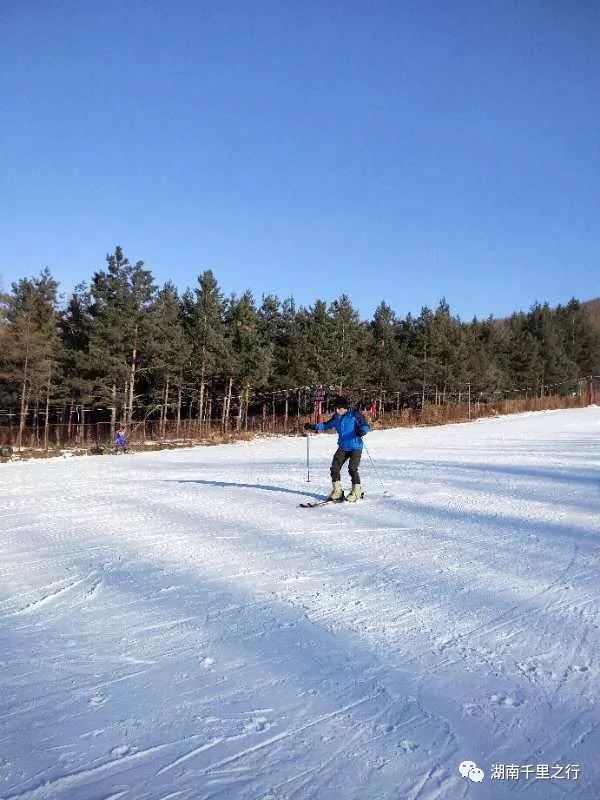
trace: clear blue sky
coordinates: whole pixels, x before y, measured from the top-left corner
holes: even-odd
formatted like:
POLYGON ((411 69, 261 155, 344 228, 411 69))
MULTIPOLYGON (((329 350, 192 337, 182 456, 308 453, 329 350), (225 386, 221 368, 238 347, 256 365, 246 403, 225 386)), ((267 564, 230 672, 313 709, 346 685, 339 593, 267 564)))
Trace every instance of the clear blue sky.
POLYGON ((212 268, 225 292, 290 295, 306 305, 319 296, 331 300, 347 291, 364 317, 384 298, 401 315, 444 297, 461 317, 501 315, 539 300, 554 303, 600 295, 600 4, 591 0, 479 0, 386 2, 141 0, 3 0, 0 4, 0 285, 50 266, 65 292, 103 266, 105 255, 120 243, 131 260, 146 260, 160 282, 170 278, 183 289, 205 268, 212 268))

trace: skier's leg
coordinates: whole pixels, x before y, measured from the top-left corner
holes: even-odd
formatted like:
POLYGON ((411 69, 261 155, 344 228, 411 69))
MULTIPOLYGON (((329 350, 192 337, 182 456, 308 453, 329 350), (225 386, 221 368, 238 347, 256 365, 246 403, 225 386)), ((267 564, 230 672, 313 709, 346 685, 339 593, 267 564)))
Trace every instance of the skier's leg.
POLYGON ((332 481, 341 481, 341 469, 349 456, 343 449, 338 448, 334 454, 331 465, 330 470, 332 481))
POLYGON ((360 484, 359 467, 361 459, 362 454, 362 450, 358 449, 352 451, 349 455, 350 458, 348 468, 351 479, 353 484, 360 484))
POLYGON ((343 498, 343 493, 341 483, 341 469, 348 456, 344 450, 338 448, 335 453, 332 460, 330 471, 332 482, 332 490, 329 496, 329 500, 339 500, 343 498))
POLYGON ((358 470, 361 458, 362 452, 361 450, 355 450, 350 453, 349 471, 352 482, 352 490, 346 499, 351 502, 355 502, 362 497, 362 493, 359 474, 358 470))

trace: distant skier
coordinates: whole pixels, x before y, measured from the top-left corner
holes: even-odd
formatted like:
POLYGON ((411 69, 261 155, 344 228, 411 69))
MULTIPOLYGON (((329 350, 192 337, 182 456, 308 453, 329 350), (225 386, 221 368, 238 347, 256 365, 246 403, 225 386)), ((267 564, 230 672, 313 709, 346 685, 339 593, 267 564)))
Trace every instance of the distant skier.
POLYGON ((115 432, 114 444, 114 448, 116 453, 120 452, 125 453, 127 452, 127 435, 124 427, 121 424, 115 432))
POLYGON ((333 457, 330 470, 333 487, 328 499, 332 501, 341 501, 344 496, 342 488, 340 471, 346 461, 349 460, 349 471, 352 482, 352 489, 346 500, 350 502, 355 502, 362 497, 360 479, 358 469, 360 462, 363 448, 362 437, 368 433, 370 429, 364 417, 357 411, 350 409, 350 405, 347 399, 343 397, 337 397, 335 401, 335 413, 327 422, 314 424, 306 423, 304 429, 319 432, 335 428, 338 434, 338 448, 333 457))

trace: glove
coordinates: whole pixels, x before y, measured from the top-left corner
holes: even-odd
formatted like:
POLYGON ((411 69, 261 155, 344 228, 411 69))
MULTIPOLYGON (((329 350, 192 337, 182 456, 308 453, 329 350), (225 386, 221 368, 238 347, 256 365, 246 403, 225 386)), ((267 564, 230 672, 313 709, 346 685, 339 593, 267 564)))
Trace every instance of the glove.
POLYGON ((308 430, 315 431, 317 426, 311 423, 305 423, 304 428, 306 430, 308 430))

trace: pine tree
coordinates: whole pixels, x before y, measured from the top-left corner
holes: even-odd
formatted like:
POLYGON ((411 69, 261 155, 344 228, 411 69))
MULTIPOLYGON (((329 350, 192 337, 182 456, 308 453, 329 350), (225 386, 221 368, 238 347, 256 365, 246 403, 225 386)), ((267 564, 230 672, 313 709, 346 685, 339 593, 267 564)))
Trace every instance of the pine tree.
POLYGON ((399 365, 398 370, 402 380, 403 402, 414 406, 417 396, 422 399, 423 389, 424 367, 423 356, 426 352, 426 346, 425 331, 422 325, 408 313, 405 319, 398 320, 396 326, 396 339, 399 350, 399 365))
POLYGON ((536 304, 531 308, 527 316, 527 329, 535 338, 539 345, 539 351, 542 370, 539 379, 541 393, 543 393, 545 385, 549 384, 553 385, 565 380, 571 380, 577 377, 577 365, 567 357, 560 331, 555 316, 547 303, 543 305, 536 304))
POLYGON ((290 366, 295 385, 315 386, 319 385, 326 386, 333 384, 335 373, 335 355, 332 334, 332 322, 328 314, 326 302, 318 299, 310 308, 300 307, 297 311, 291 337, 291 352, 290 366))
POLYGON ((26 420, 33 402, 35 406, 35 422, 37 430, 40 405, 44 408, 44 440, 47 447, 51 395, 56 384, 60 342, 58 327, 57 294, 58 285, 46 267, 37 279, 22 279, 12 285, 12 292, 8 299, 6 311, 5 348, 2 354, 3 367, 2 371, 8 383, 18 395, 19 419, 17 446, 21 447, 26 420))
POLYGON ((90 290, 93 302, 91 306, 93 321, 90 338, 90 358, 98 379, 98 388, 102 400, 109 402, 111 410, 111 425, 114 432, 119 401, 119 390, 122 386, 121 403, 126 421, 131 424, 135 395, 135 386, 138 369, 148 354, 146 345, 149 337, 149 321, 148 310, 154 297, 155 289, 150 271, 145 269, 143 262, 139 261, 133 266, 126 259, 121 248, 117 247, 112 255, 107 255, 107 270, 94 273, 90 290))
POLYGON ((413 358, 411 366, 418 371, 413 379, 421 394, 421 404, 423 405, 429 394, 429 389, 436 379, 436 365, 431 356, 431 329, 433 325, 433 313, 429 307, 423 306, 419 316, 414 320, 410 334, 411 354, 413 358))
POLYGON ((175 390, 177 399, 176 406, 177 437, 180 431, 185 369, 189 364, 192 346, 185 333, 180 300, 176 288, 171 282, 166 282, 159 292, 151 309, 151 335, 149 371, 152 377, 151 387, 154 401, 160 406, 160 417, 161 435, 165 435, 171 392, 175 390))
POLYGON ((565 307, 559 305, 556 310, 556 322, 567 358, 571 363, 575 365, 576 377, 581 377, 600 374, 600 325, 597 330, 590 315, 576 298, 572 298, 565 307))
POLYGON ((383 399, 383 391, 388 390, 399 394, 406 390, 407 386, 401 368, 402 359, 399 341, 397 337, 398 322, 394 313, 390 306, 382 301, 375 311, 369 326, 369 335, 366 358, 367 372, 366 382, 375 388, 381 403, 383 399))
POLYGON ((524 389, 529 393, 538 393, 544 372, 544 365, 539 341, 529 329, 527 315, 521 312, 510 317, 508 325, 508 349, 509 355, 508 360, 509 376, 513 386, 518 389, 524 389))
POLYGON ((246 291, 240 298, 231 297, 227 305, 226 318, 226 326, 229 355, 229 377, 227 388, 226 408, 224 412, 224 420, 228 420, 234 381, 238 390, 238 407, 237 424, 239 429, 243 414, 243 397, 247 395, 249 386, 265 391, 270 387, 271 369, 273 354, 273 344, 267 337, 263 320, 258 312, 251 292, 246 291))
POLYGON ((443 297, 435 312, 428 320, 428 373, 429 379, 435 386, 437 400, 445 400, 448 386, 459 379, 455 372, 460 371, 460 377, 463 377, 463 369, 456 369, 460 334, 460 324, 452 318, 449 306, 443 297))
POLYGON ((492 394, 507 387, 510 381, 507 363, 507 339, 505 335, 505 327, 491 317, 486 320, 480 321, 476 318, 468 325, 464 326, 464 334, 466 345, 464 359, 464 376, 459 382, 462 386, 468 380, 476 390, 486 394, 492 394))
POLYGON ((293 362, 293 356, 295 348, 296 324, 296 308, 293 298, 288 298, 281 303, 277 297, 271 295, 263 296, 263 301, 259 311, 262 335, 272 346, 272 356, 270 384, 275 388, 287 388, 295 386, 299 382, 298 373, 293 362))
POLYGON ((222 377, 226 361, 226 348, 224 319, 225 307, 222 292, 211 270, 206 270, 198 277, 196 286, 193 292, 188 291, 183 294, 183 309, 184 329, 192 346, 191 359, 191 370, 192 384, 198 387, 198 420, 201 421, 211 414, 207 412, 207 385, 214 386, 215 378, 222 377))
POLYGON ((364 383, 367 371, 366 354, 368 343, 368 328, 361 323, 358 312, 354 308, 348 296, 344 294, 331 304, 329 311, 331 322, 333 354, 334 380, 340 393, 349 385, 360 386, 364 383))
POLYGON ((67 424, 68 440, 71 438, 72 425, 77 407, 79 411, 79 419, 83 422, 85 418, 85 407, 93 398, 94 378, 89 353, 91 332, 93 321, 90 309, 92 300, 85 284, 80 284, 75 289, 69 300, 66 308, 61 315, 61 333, 62 345, 61 370, 63 377, 61 389, 61 399, 67 406, 67 424))

